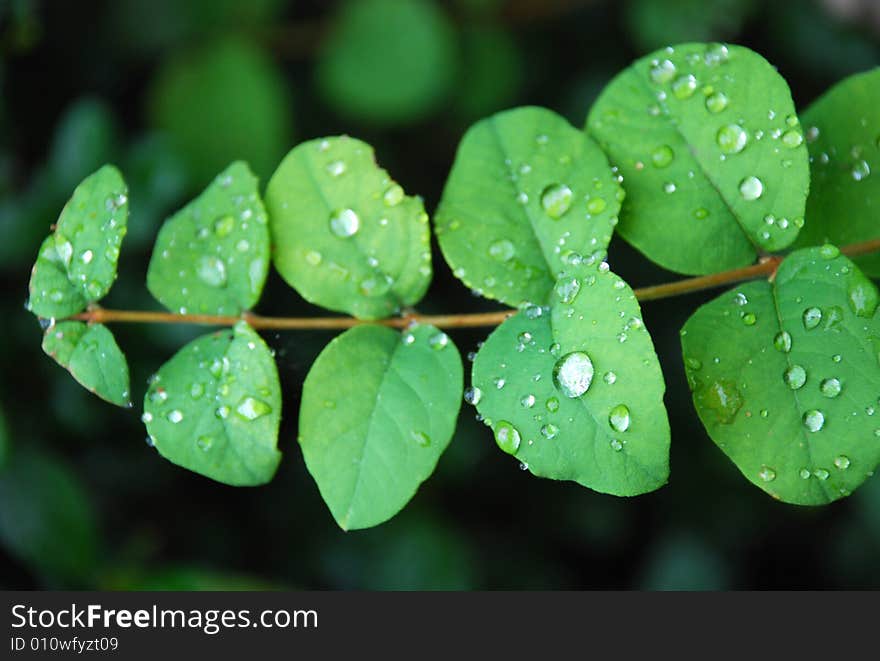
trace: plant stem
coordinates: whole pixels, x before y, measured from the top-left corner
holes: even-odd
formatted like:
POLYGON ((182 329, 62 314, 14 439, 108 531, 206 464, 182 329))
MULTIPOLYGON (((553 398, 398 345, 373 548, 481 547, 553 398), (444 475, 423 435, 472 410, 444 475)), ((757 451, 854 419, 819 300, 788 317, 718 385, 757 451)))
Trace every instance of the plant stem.
MULTIPOLYGON (((471 328, 496 326, 517 311, 512 309, 492 312, 461 314, 427 315, 414 313, 403 316, 367 322, 351 317, 313 317, 309 318, 267 317, 248 312, 240 316, 181 314, 167 312, 116 310, 93 307, 87 311, 70 317, 70 319, 96 323, 174 323, 215 326, 230 326, 243 319, 253 328, 259 330, 335 330, 346 329, 364 323, 370 323, 397 328, 404 328, 415 322, 432 325, 442 328, 471 328)), ((714 274, 689 278, 674 282, 634 289, 638 301, 649 301, 687 294, 753 279, 763 276, 772 277, 783 258, 779 256, 763 257, 757 264, 714 274)), ((840 248, 842 254, 852 257, 880 251, 880 238, 840 248)))

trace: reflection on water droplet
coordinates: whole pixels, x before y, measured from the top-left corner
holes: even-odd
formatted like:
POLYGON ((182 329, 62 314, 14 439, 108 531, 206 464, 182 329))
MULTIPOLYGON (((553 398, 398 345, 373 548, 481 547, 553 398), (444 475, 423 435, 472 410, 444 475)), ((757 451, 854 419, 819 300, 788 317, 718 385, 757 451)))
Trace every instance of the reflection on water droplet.
POLYGON ((337 236, 343 238, 351 237, 358 232, 360 225, 360 220, 357 214, 351 209, 339 209, 331 213, 329 221, 331 231, 337 236))
POLYGON ((501 450, 509 454, 515 454, 520 446, 521 438, 519 431, 509 422, 502 420, 495 425, 494 434, 496 443, 501 450))
POLYGON ((569 187, 563 184, 551 184, 545 188, 541 194, 541 204, 544 210, 551 218, 558 219, 562 217, 569 209, 571 205, 573 197, 573 192, 569 187))
POLYGON ((553 378, 555 386, 567 397, 572 398, 579 397, 588 391, 592 381, 594 369, 592 361, 586 352, 571 352, 559 359, 556 363, 553 370, 553 378))
POLYGON ((802 419, 805 427, 811 432, 818 432, 823 428, 825 421, 824 413, 816 409, 812 409, 805 412, 802 419))
POLYGON ((871 172, 869 164, 864 160, 862 160, 857 162, 852 166, 851 175, 854 181, 860 182, 868 178, 871 172))
POLYGON ((444 349, 448 346, 449 342, 449 338, 447 334, 443 332, 439 332, 429 337, 428 344, 435 350, 440 350, 444 349))

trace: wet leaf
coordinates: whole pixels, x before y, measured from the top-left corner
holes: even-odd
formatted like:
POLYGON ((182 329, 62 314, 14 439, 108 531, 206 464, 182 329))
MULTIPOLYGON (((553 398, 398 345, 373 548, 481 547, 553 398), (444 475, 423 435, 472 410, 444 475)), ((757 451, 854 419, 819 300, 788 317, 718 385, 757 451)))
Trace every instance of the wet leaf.
POLYGON ((875 313, 879 296, 875 286, 846 258, 831 246, 794 251, 781 265, 773 282, 762 281, 743 284, 698 309, 682 329, 682 349, 696 409, 709 435, 750 481, 777 499, 796 504, 819 505, 846 496, 872 474, 880 459, 880 366, 880 323, 875 313))
MULTIPOLYGON (((803 115, 811 161, 812 184, 807 204, 807 222, 798 239, 797 246, 819 245, 827 241, 837 245, 845 245, 880 237, 880 227, 877 220, 880 207, 880 73, 880 68, 865 73, 851 76, 834 87, 808 108, 803 115)), ((880 253, 856 259, 860 267, 871 276, 880 276, 880 253)))
POLYGON ((282 456, 276 448, 281 410, 281 396, 277 370, 271 353, 259 335, 244 322, 239 322, 233 329, 202 336, 186 345, 160 369, 152 380, 144 402, 144 421, 151 439, 159 453, 171 462, 217 481, 234 486, 256 486, 271 481, 282 456))
POLYGON ((604 266, 599 268, 584 266, 573 268, 560 277, 552 299, 552 310, 529 306, 509 319, 491 334, 473 361, 472 389, 467 396, 493 431, 497 445, 537 476, 576 482, 600 492, 629 497, 662 487, 668 477, 670 432, 663 400, 665 385, 651 338, 643 324, 640 309, 631 289, 604 266))
POLYGON ((275 265, 282 277, 308 301, 332 310, 349 313, 364 319, 377 319, 396 313, 402 306, 413 305, 424 296, 432 275, 428 218, 420 198, 408 196, 376 163, 373 149, 361 141, 343 136, 306 142, 293 149, 282 162, 268 184, 265 201, 270 214, 275 265))
POLYGON ((106 165, 82 181, 62 211, 53 233, 43 242, 31 274, 29 308, 36 315, 45 318, 62 318, 81 312, 88 303, 101 299, 109 290, 115 279, 120 246, 127 229, 128 207, 127 188, 118 170, 111 165, 106 165))
POLYGON ((357 326, 334 339, 317 358, 304 383, 299 423, 299 441, 308 467, 336 521, 345 530, 372 527, 394 516, 413 496, 422 482, 430 476, 454 431, 462 393, 462 365, 458 351, 447 335, 430 326, 416 326, 401 333, 379 326, 357 326))
POLYGON ((623 176, 627 196, 621 211, 619 230, 621 236, 655 262, 671 270, 686 273, 710 273, 750 264, 759 252, 775 252, 793 243, 803 222, 809 179, 807 151, 787 83, 763 57, 741 46, 686 44, 648 54, 616 77, 603 92, 588 116, 587 131, 597 139, 623 176))
POLYGON ((572 263, 601 260, 610 239, 623 195, 605 157, 594 142, 548 109, 525 107, 499 113, 472 126, 462 140, 435 219, 439 243, 445 257, 455 273, 466 285, 486 296, 515 306, 527 302, 545 304, 558 273, 572 263))
POLYGON ((258 192, 258 181, 244 162, 235 162, 218 175, 205 191, 166 221, 159 232, 150 263, 147 280, 149 290, 163 305, 174 312, 236 315, 254 305, 259 298, 268 272, 269 256, 269 234, 266 212, 258 192))
POLYGON ((42 344, 43 351, 71 373, 75 380, 87 389, 103 399, 118 406, 131 407, 129 371, 126 359, 116 342, 110 330, 100 324, 89 325, 78 321, 65 321, 52 325, 45 331, 42 344))

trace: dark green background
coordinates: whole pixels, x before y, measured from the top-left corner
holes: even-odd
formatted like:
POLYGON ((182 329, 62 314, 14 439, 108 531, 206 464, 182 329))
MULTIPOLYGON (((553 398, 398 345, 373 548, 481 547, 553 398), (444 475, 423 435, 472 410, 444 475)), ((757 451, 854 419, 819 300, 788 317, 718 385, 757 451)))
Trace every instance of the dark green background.
MULTIPOLYGON (((372 530, 343 533, 335 525, 304 466, 295 438, 300 391, 308 368, 331 333, 264 334, 276 353, 284 390, 281 469, 270 486, 235 490, 170 465, 146 445, 138 411, 118 410, 91 396, 40 352, 40 328, 23 308, 29 270, 40 242, 76 183, 106 160, 120 165, 131 187, 130 232, 122 250, 120 277, 105 306, 157 309, 143 285, 150 248, 161 219, 184 203, 233 158, 249 159, 264 183, 281 156, 298 141, 346 132, 373 144, 382 165, 433 211, 462 133, 473 120, 502 108, 531 103, 555 109, 579 127, 601 86, 634 58, 670 41, 725 39, 754 48, 780 68, 800 109, 840 78, 880 63, 880 13, 864 0, 861 14, 842 14, 836 2, 672 1, 472 0, 438 3, 441 41, 430 80, 418 80, 419 100, 407 99, 400 71, 371 69, 371 91, 402 98, 390 115, 368 99, 329 91, 321 68, 339 42, 341 3, 273 0, 124 0, 85 2, 0 0, 0 274, 3 286, 0 400, 6 431, 0 431, 0 465, 0 588, 278 587, 285 588, 859 588, 880 586, 880 477, 870 480, 848 500, 815 510, 776 503, 748 483, 705 435, 692 408, 680 360, 678 329, 708 294, 644 305, 644 314, 664 366, 672 431, 672 481, 658 492, 628 500, 604 496, 572 484, 535 479, 495 448, 491 435, 464 406, 457 434, 435 473, 400 516, 372 530)), ((135 402, 143 396, 146 378, 199 328, 114 326, 114 331, 131 364, 135 402)), ((492 309, 454 280, 435 247, 436 279, 419 310, 426 312, 492 309)), ((616 239, 609 255, 614 270, 636 286, 673 279, 616 239)), ((259 312, 292 316, 318 314, 272 273, 259 312)), ((426 39, 406 40, 417 32, 397 28, 369 52, 378 60, 418 62, 426 39)), ((486 331, 462 331, 451 334, 464 355, 474 349, 486 331)))

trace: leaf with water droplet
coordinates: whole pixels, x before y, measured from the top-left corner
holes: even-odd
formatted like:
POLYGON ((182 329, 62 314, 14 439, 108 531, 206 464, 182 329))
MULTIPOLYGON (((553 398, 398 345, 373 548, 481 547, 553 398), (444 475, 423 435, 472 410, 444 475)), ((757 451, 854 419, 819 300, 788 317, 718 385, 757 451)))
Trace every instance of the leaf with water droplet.
POLYGON ((106 401, 122 407, 131 406, 129 370, 126 359, 116 342, 110 330, 102 324, 87 324, 77 321, 64 321, 50 326, 45 330, 42 345, 43 351, 71 373, 74 379, 87 389, 106 401))
MULTIPOLYGON (((880 197, 880 122, 877 110, 880 105, 880 67, 868 72, 850 76, 833 87, 806 109, 801 119, 808 132, 807 146, 811 157, 811 184, 807 207, 807 221, 798 239, 797 246, 817 245, 827 241, 841 246, 872 239, 880 238, 877 219, 877 201, 880 197)), ((854 259, 864 272, 873 277, 880 277, 880 253, 854 259)))
POLYGON ((239 322, 234 328, 199 337, 185 346, 159 369, 149 388, 144 401, 144 422, 158 452, 171 462, 217 481, 234 486, 257 486, 271 481, 282 456, 276 447, 281 413, 281 396, 277 370, 270 350, 256 332, 244 322, 239 322), (194 379, 199 387, 194 390, 194 379))
POLYGON ((170 310, 195 313, 235 315, 254 306, 260 296, 268 271, 270 242, 266 211, 259 196, 257 179, 244 162, 235 162, 221 172, 199 196, 165 221, 158 235, 148 270, 147 285, 154 297, 170 310))
MULTIPOLYGON (((773 281, 750 282, 724 294, 697 310, 682 329, 682 349, 695 407, 709 435, 750 481, 774 497, 789 503, 816 505, 833 501, 855 490, 880 463, 880 447, 874 434, 878 424, 872 416, 880 388, 880 366, 877 343, 880 338, 880 318, 848 303, 853 282, 864 288, 866 280, 857 267, 836 249, 814 248, 795 251, 782 262, 773 281), (835 457, 848 457, 847 470, 835 469, 835 457), (742 314, 754 314, 755 324, 745 326, 740 318, 742 314), (737 303, 741 294, 748 303, 737 303)), ((873 301, 877 294, 862 290, 873 301)))
POLYGON ((63 318, 81 312, 88 303, 100 300, 108 292, 116 277, 119 248, 127 230, 128 208, 128 190, 119 172, 113 165, 106 165, 82 181, 77 187, 62 211, 53 232, 42 244, 32 271, 29 287, 29 309, 40 318, 63 318))
POLYGON ((462 398, 463 381, 461 357, 450 340, 440 348, 431 340, 439 335, 432 326, 417 326, 400 333, 384 327, 365 325, 352 328, 328 343, 311 368, 304 384, 299 422, 299 438, 306 464, 337 523, 345 530, 372 527, 394 516, 413 496, 421 483, 432 474, 439 458, 451 440, 462 398), (327 408, 326 401, 341 402, 339 407, 327 408))
MULTIPOLYGON (((641 321, 641 311, 631 289, 613 272, 586 265, 569 268, 560 280, 577 278, 581 284, 577 298, 566 304, 558 289, 551 300, 552 314, 530 316, 521 311, 508 319, 491 334, 479 351, 473 365, 472 383, 483 392, 476 409, 486 418, 496 421, 493 430, 498 443, 499 425, 510 424, 522 440, 516 447, 507 442, 503 448, 537 476, 574 481, 598 491, 618 495, 634 495, 660 488, 668 478, 669 428, 663 403, 664 381, 650 336, 641 321), (533 394, 536 401, 546 403, 540 417, 519 401, 522 392, 533 394), (513 350, 525 332, 533 339, 521 352, 513 350), (504 389, 492 386, 496 379, 504 379, 504 389), (625 329, 625 341, 618 339, 625 329)), ((513 437, 509 431, 502 436, 505 441, 513 437)))
POLYGON ((524 107, 499 113, 473 125, 462 140, 434 220, 439 243, 447 262, 465 284, 489 297, 515 306, 525 302, 543 304, 547 300, 559 274, 573 261, 596 260, 610 241, 623 193, 599 146, 559 116, 544 108, 524 107))
POLYGON ((366 319, 384 318, 420 301, 428 286, 432 275, 428 219, 421 198, 406 195, 377 164, 373 150, 367 143, 345 136, 307 141, 289 152, 269 181, 266 194, 274 243, 274 262, 281 276, 307 300, 317 305, 366 319), (325 163, 337 161, 346 163, 345 175, 334 177, 325 172, 325 163))
POLYGON ((795 241, 802 220, 810 180, 806 146, 790 138, 784 144, 778 137, 786 130, 801 136, 801 127, 787 124, 785 118, 796 114, 787 83, 764 58, 744 47, 703 44, 685 44, 655 52, 637 61, 610 83, 592 108, 587 121, 587 131, 595 137, 622 174, 627 195, 620 215, 619 234, 656 263, 675 271, 694 274, 709 273, 751 264, 758 253, 778 251, 795 241), (660 168, 652 160, 652 154, 662 144, 676 155, 660 168), (675 75, 651 75, 667 61, 675 75), (770 213, 787 221, 768 225, 763 219, 770 213), (699 93, 682 94, 692 88, 688 76, 694 76, 699 93))

